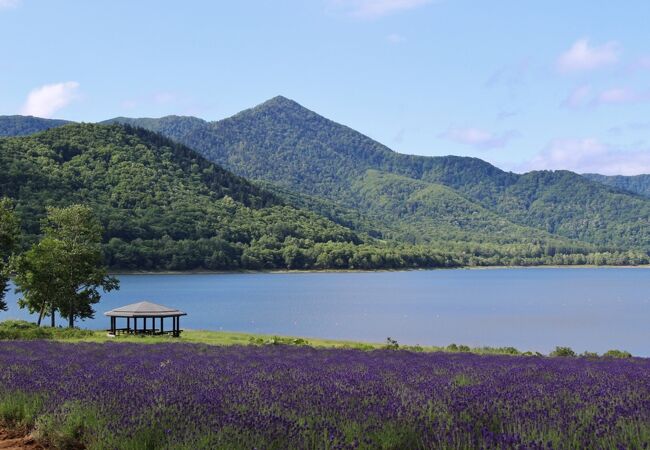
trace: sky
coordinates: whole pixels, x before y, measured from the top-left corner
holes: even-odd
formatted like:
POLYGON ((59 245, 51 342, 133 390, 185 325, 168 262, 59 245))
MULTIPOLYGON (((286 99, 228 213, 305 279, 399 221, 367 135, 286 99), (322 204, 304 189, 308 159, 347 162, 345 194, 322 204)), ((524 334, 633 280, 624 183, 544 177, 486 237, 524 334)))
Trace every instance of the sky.
POLYGON ((349 126, 402 153, 426 155, 462 155, 478 157, 508 170, 566 169, 581 172, 631 175, 650 172, 650 5, 647 0, 618 2, 594 0, 553 1, 489 0, 256 0, 221 1, 111 0, 0 0, 0 114, 20 114, 92 122, 117 116, 156 117, 173 114, 219 120, 281 94, 330 119, 349 126))

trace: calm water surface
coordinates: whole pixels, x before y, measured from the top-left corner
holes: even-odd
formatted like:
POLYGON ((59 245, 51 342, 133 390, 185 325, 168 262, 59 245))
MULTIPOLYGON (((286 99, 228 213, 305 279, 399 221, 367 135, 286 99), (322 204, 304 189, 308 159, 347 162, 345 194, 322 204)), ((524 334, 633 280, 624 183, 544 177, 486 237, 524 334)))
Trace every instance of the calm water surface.
MULTIPOLYGON (((179 275, 121 275, 121 290, 105 295, 97 307, 96 319, 83 321, 80 326, 100 329, 109 327, 103 311, 145 299, 184 310, 189 315, 181 319, 182 327, 188 329, 209 329, 381 342, 389 336, 402 343, 428 345, 466 344, 472 346, 514 346, 520 349, 548 352, 557 345, 570 346, 578 351, 588 350, 602 352, 612 348, 625 349, 638 356, 650 356, 650 270, 641 268, 559 269, 539 269, 444 270, 403 272, 179 275)), ((8 293, 9 313, 0 313, 0 317, 29 318, 27 313, 17 308, 13 290, 8 293)))

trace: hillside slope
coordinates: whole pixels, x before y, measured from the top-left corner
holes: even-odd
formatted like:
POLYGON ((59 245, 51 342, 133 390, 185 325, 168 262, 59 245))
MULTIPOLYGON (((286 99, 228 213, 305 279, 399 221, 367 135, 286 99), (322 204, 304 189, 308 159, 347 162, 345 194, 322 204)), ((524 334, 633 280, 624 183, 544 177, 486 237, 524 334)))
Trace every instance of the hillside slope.
POLYGON ((70 122, 65 120, 47 119, 29 116, 12 115, 14 116, 0 116, 0 137, 5 137, 24 136, 47 130, 48 129, 62 126, 70 122))
POLYGON ((94 208, 105 227, 105 248, 109 264, 115 268, 150 269, 215 269, 287 267, 284 255, 313 249, 319 243, 338 242, 353 245, 360 243, 362 239, 355 233, 311 212, 285 205, 277 196, 209 162, 188 148, 148 131, 115 125, 109 126, 84 124, 66 126, 28 137, 0 139, 0 195, 14 199, 24 227, 32 241, 39 232, 39 219, 44 216, 46 206, 60 206, 84 202, 94 208))
POLYGON ((650 198, 650 175, 646 174, 631 176, 625 176, 619 175, 609 176, 597 174, 582 174, 582 176, 594 181, 616 188, 641 195, 650 198))
MULTIPOLYGON (((501 217, 504 232, 515 223, 524 233, 511 235, 514 240, 525 243, 530 233, 543 231, 608 249, 637 249, 646 252, 650 250, 650 201, 564 171, 535 172, 521 175, 503 171, 479 159, 453 156, 429 157, 399 154, 348 127, 338 124, 315 113, 284 97, 275 97, 267 102, 218 122, 207 122, 192 118, 168 117, 160 119, 117 119, 124 122, 153 129, 193 148, 209 159, 245 177, 277 184, 291 190, 336 202, 345 207, 353 208, 392 229, 396 222, 416 225, 417 235, 425 241, 438 241, 446 238, 427 216, 403 208, 403 197, 381 200, 394 202, 390 207, 369 198, 360 203, 358 192, 372 192, 372 187, 363 185, 373 179, 366 176, 369 170, 405 177, 411 180, 449 187, 473 206, 466 208, 449 208, 441 212, 445 216, 444 221, 462 235, 473 232, 466 211, 474 215, 488 211, 501 217)), ((424 194, 431 203, 443 201, 448 192, 433 187, 424 194)), ((489 241, 489 228, 482 230, 489 241)))

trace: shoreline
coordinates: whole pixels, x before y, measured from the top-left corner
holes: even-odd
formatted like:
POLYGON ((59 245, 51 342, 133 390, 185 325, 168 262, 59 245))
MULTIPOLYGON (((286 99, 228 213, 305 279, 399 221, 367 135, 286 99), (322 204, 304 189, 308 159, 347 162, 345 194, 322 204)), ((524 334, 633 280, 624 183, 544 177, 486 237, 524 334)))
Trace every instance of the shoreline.
MULTIPOLYGON (((40 339, 72 344, 85 343, 135 343, 145 345, 165 343, 184 344, 202 344, 214 346, 282 345, 295 346, 308 346, 313 348, 332 349, 378 350, 387 349, 429 353, 459 353, 483 355, 559 357, 553 354, 553 348, 522 348, 510 345, 485 345, 477 344, 471 345, 452 342, 448 344, 414 343, 392 341, 396 346, 391 348, 389 341, 319 337, 307 335, 302 335, 248 332, 244 331, 200 329, 185 329, 179 338, 157 335, 124 335, 112 336, 104 329, 75 328, 79 334, 66 335, 67 328, 38 327, 32 322, 31 327, 54 331, 50 337, 29 338, 13 337, 0 339, 0 344, 23 339, 31 340, 40 339)), ((626 351, 613 347, 595 352, 587 348, 576 348, 573 357, 607 357, 607 351, 626 351)), ((649 354, 629 354, 629 357, 650 359, 649 354)), ((555 350, 569 347, 556 346, 555 350)))
POLYGON ((110 275, 221 275, 229 275, 240 274, 244 275, 261 274, 319 274, 342 273, 362 273, 366 274, 381 273, 450 270, 497 270, 501 269, 508 270, 535 269, 650 269, 650 264, 644 265, 546 265, 524 266, 475 266, 453 267, 412 268, 396 269, 376 269, 372 270, 354 269, 324 269, 302 270, 279 269, 263 270, 235 270, 229 271, 225 270, 217 271, 203 270, 173 271, 169 270, 159 271, 132 270, 110 271, 110 275))

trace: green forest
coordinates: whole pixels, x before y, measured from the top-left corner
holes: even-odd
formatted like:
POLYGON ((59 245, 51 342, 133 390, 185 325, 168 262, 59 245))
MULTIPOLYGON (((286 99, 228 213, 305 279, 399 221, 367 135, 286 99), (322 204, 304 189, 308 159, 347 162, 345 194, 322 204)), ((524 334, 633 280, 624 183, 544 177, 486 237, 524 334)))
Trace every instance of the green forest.
POLYGON ((567 171, 540 171, 521 175, 503 171, 477 158, 412 156, 400 154, 347 127, 324 118, 283 97, 278 97, 217 123, 190 117, 171 116, 158 119, 116 119, 104 124, 77 124, 18 116, 0 117, 0 135, 25 134, 29 136, 0 138, 0 196, 12 199, 24 233, 20 245, 24 250, 40 238, 47 208, 81 204, 89 206, 102 224, 102 255, 111 270, 153 270, 383 269, 501 265, 648 264, 650 199, 567 171))
POLYGON ((650 175, 646 174, 630 176, 616 175, 609 176, 589 173, 590 174, 581 174, 585 177, 589 179, 621 190, 638 194, 644 197, 650 198, 650 175))
POLYGON ((387 229, 402 231, 423 243, 447 240, 440 226, 432 227, 431 221, 442 222, 464 236, 479 224, 478 233, 481 238, 494 242, 490 225, 497 218, 504 235, 517 239, 522 233, 512 232, 513 226, 529 228, 523 241, 527 242, 531 235, 542 237, 541 232, 590 244, 602 249, 650 250, 650 199, 567 171, 538 171, 522 174, 503 171, 480 159, 454 156, 430 157, 399 154, 350 128, 327 119, 284 97, 276 97, 260 105, 218 122, 206 122, 196 118, 172 116, 156 119, 120 119, 115 120, 149 128, 188 145, 209 159, 246 178, 275 184, 296 192, 326 199, 355 210, 387 229), (453 208, 437 208, 450 202, 450 196, 455 196, 453 208), (394 186, 399 186, 400 193, 395 192, 394 186))

